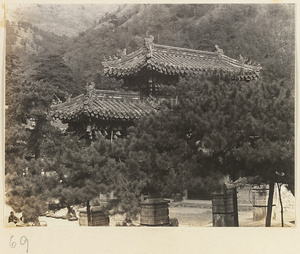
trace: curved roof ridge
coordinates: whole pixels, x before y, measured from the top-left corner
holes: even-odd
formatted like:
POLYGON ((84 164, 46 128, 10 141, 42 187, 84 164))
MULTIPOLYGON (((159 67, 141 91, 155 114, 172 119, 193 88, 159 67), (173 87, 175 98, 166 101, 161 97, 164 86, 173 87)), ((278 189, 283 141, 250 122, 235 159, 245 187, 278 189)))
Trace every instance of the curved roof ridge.
POLYGON ((112 65, 117 64, 122 62, 127 61, 134 58, 141 53, 143 53, 144 49, 144 46, 128 54, 124 55, 124 56, 114 60, 107 60, 102 62, 102 65, 105 67, 109 67, 112 63, 112 65))
POLYGON ((251 65, 246 63, 242 57, 238 60, 225 55, 222 49, 220 49, 218 45, 215 45, 216 51, 214 52, 178 47, 156 44, 153 43, 153 37, 145 39, 144 44, 141 48, 128 55, 126 55, 120 60, 108 61, 103 63, 104 67, 104 75, 111 77, 116 77, 120 78, 132 75, 135 75, 145 67, 163 74, 172 75, 181 75, 196 74, 195 71, 201 71, 214 70, 225 71, 235 75, 238 73, 250 75, 252 79, 256 79, 259 75, 259 72, 262 68, 258 65, 251 65))
POLYGON ((219 55, 219 53, 215 52, 213 52, 201 50, 192 49, 180 47, 171 46, 158 44, 153 44, 154 48, 159 48, 168 49, 176 51, 181 52, 183 51, 192 53, 199 54, 201 53, 202 54, 212 55, 218 57, 219 55))
POLYGON ((85 94, 81 94, 75 97, 69 99, 71 100, 63 102, 57 104, 53 104, 49 106, 52 108, 58 107, 63 104, 66 106, 71 105, 77 100, 81 100, 80 99, 85 96, 85 94))
POLYGON ((123 119, 132 120, 140 118, 142 116, 147 114, 154 109, 147 101, 142 101, 139 96, 137 92, 126 91, 104 90, 99 90, 94 89, 93 94, 89 99, 88 103, 86 103, 86 94, 82 94, 76 97, 71 101, 58 104, 51 107, 50 117, 62 120, 69 120, 74 119, 74 120, 83 116, 87 116, 99 118, 112 119, 123 119))

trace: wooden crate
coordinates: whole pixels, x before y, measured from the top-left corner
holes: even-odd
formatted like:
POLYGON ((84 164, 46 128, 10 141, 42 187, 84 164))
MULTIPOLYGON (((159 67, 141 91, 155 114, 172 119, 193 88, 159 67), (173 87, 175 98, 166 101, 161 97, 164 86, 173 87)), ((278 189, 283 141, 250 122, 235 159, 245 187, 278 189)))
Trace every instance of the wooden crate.
MULTIPOLYGON (((92 205, 90 209, 91 211, 91 226, 109 226, 109 216, 104 213, 102 207, 93 206, 92 205)), ((87 213, 86 207, 84 208, 79 209, 79 225, 82 226, 88 226, 88 222, 87 213)))
POLYGON ((141 225, 152 226, 157 226, 168 225, 169 223, 169 215, 168 202, 161 198, 157 198, 153 199, 148 199, 142 202, 141 203, 141 214, 140 223, 141 225))
POLYGON ((266 218, 267 210, 267 206, 269 191, 268 187, 264 185, 265 186, 257 187, 253 187, 252 190, 252 194, 253 214, 253 220, 257 221, 262 220, 263 220, 266 218))
POLYGON ((212 204, 213 222, 213 226, 216 227, 230 227, 237 226, 236 223, 235 217, 237 214, 235 216, 234 198, 234 193, 233 189, 227 189, 222 193, 213 193, 212 196, 212 204))

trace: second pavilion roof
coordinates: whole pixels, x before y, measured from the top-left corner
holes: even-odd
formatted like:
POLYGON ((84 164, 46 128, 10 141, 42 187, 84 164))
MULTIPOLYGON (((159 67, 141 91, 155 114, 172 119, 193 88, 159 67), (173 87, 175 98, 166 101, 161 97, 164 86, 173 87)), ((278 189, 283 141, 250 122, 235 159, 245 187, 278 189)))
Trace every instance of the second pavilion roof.
POLYGON ((101 120, 113 120, 130 121, 139 119, 143 116, 148 115, 151 111, 155 110, 149 101, 142 101, 140 98, 138 93, 130 92, 124 92, 101 90, 96 90, 93 87, 87 91, 87 94, 83 94, 73 98, 63 103, 56 104, 51 106, 51 110, 50 117, 66 121, 75 121, 86 117, 90 117, 101 120))

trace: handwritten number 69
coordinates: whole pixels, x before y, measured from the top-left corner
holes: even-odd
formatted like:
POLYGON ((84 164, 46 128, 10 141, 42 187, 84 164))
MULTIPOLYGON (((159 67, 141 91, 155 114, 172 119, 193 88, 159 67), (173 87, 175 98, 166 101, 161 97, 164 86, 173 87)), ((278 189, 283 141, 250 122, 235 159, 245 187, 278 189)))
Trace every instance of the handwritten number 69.
MULTIPOLYGON (((25 245, 26 243, 26 253, 28 253, 29 242, 27 238, 24 236, 23 235, 20 239, 20 243, 21 245, 25 245)), ((17 244, 14 240, 13 242, 13 237, 15 236, 11 236, 9 244, 11 248, 15 248, 17 244)))

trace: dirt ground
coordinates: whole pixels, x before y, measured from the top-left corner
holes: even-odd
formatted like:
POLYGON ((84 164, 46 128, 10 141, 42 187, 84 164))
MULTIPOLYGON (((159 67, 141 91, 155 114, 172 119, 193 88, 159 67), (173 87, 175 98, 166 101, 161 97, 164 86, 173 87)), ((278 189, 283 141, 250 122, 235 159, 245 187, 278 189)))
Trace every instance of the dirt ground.
POLYGON ((179 226, 182 227, 203 227, 208 225, 213 222, 212 221, 212 210, 210 209, 205 208, 185 207, 173 207, 169 208, 169 217, 172 218, 177 218, 179 222, 179 226))
MULTIPOLYGON (((212 200, 184 200, 180 202, 169 201, 169 218, 176 218, 179 223, 179 227, 213 227, 212 216, 212 200)), ((251 202, 251 186, 247 186, 243 189, 239 189, 237 194, 238 198, 238 209, 239 227, 265 227, 265 220, 257 221, 253 221, 253 206, 251 202)), ((284 189, 282 191, 284 210, 284 227, 295 227, 295 199, 288 190, 284 189)), ((43 216, 39 218, 41 224, 53 227, 79 227, 79 221, 70 221, 63 219, 43 216)), ((272 222, 272 226, 277 227, 281 227, 281 219, 280 206, 278 202, 278 197, 275 196, 274 201, 275 205, 273 209, 272 222)), ((119 215, 110 216, 110 226, 114 227, 118 224, 122 224, 125 216, 119 215)), ((5 205, 5 211, 7 216, 4 217, 5 225, 8 226, 7 220, 10 212, 12 210, 9 206, 5 205)), ((61 216, 66 215, 68 209, 64 208, 55 214, 61 216)), ((131 223, 136 226, 139 226, 139 217, 131 223)))
MULTIPOLYGON (((196 207, 174 206, 171 205, 169 208, 169 218, 177 218, 179 222, 179 227, 213 227, 212 218, 212 212, 211 208, 196 207)), ((252 209, 241 209, 238 214, 239 222, 240 227, 265 227, 265 220, 257 221, 253 221, 253 213, 252 209)), ((40 222, 46 222, 47 226, 54 227, 78 227, 80 222, 76 221, 70 221, 66 220, 47 217, 40 217, 40 222)), ((295 227, 295 224, 291 223, 296 219, 291 214, 285 213, 284 216, 284 227, 295 227)), ((121 215, 115 215, 110 217, 110 226, 112 227, 116 226, 117 223, 121 224, 125 217, 121 215)), ((281 227, 281 219, 280 214, 276 214, 276 217, 272 216, 272 227, 281 227)), ((139 226, 139 219, 132 222, 134 226, 139 226)))

